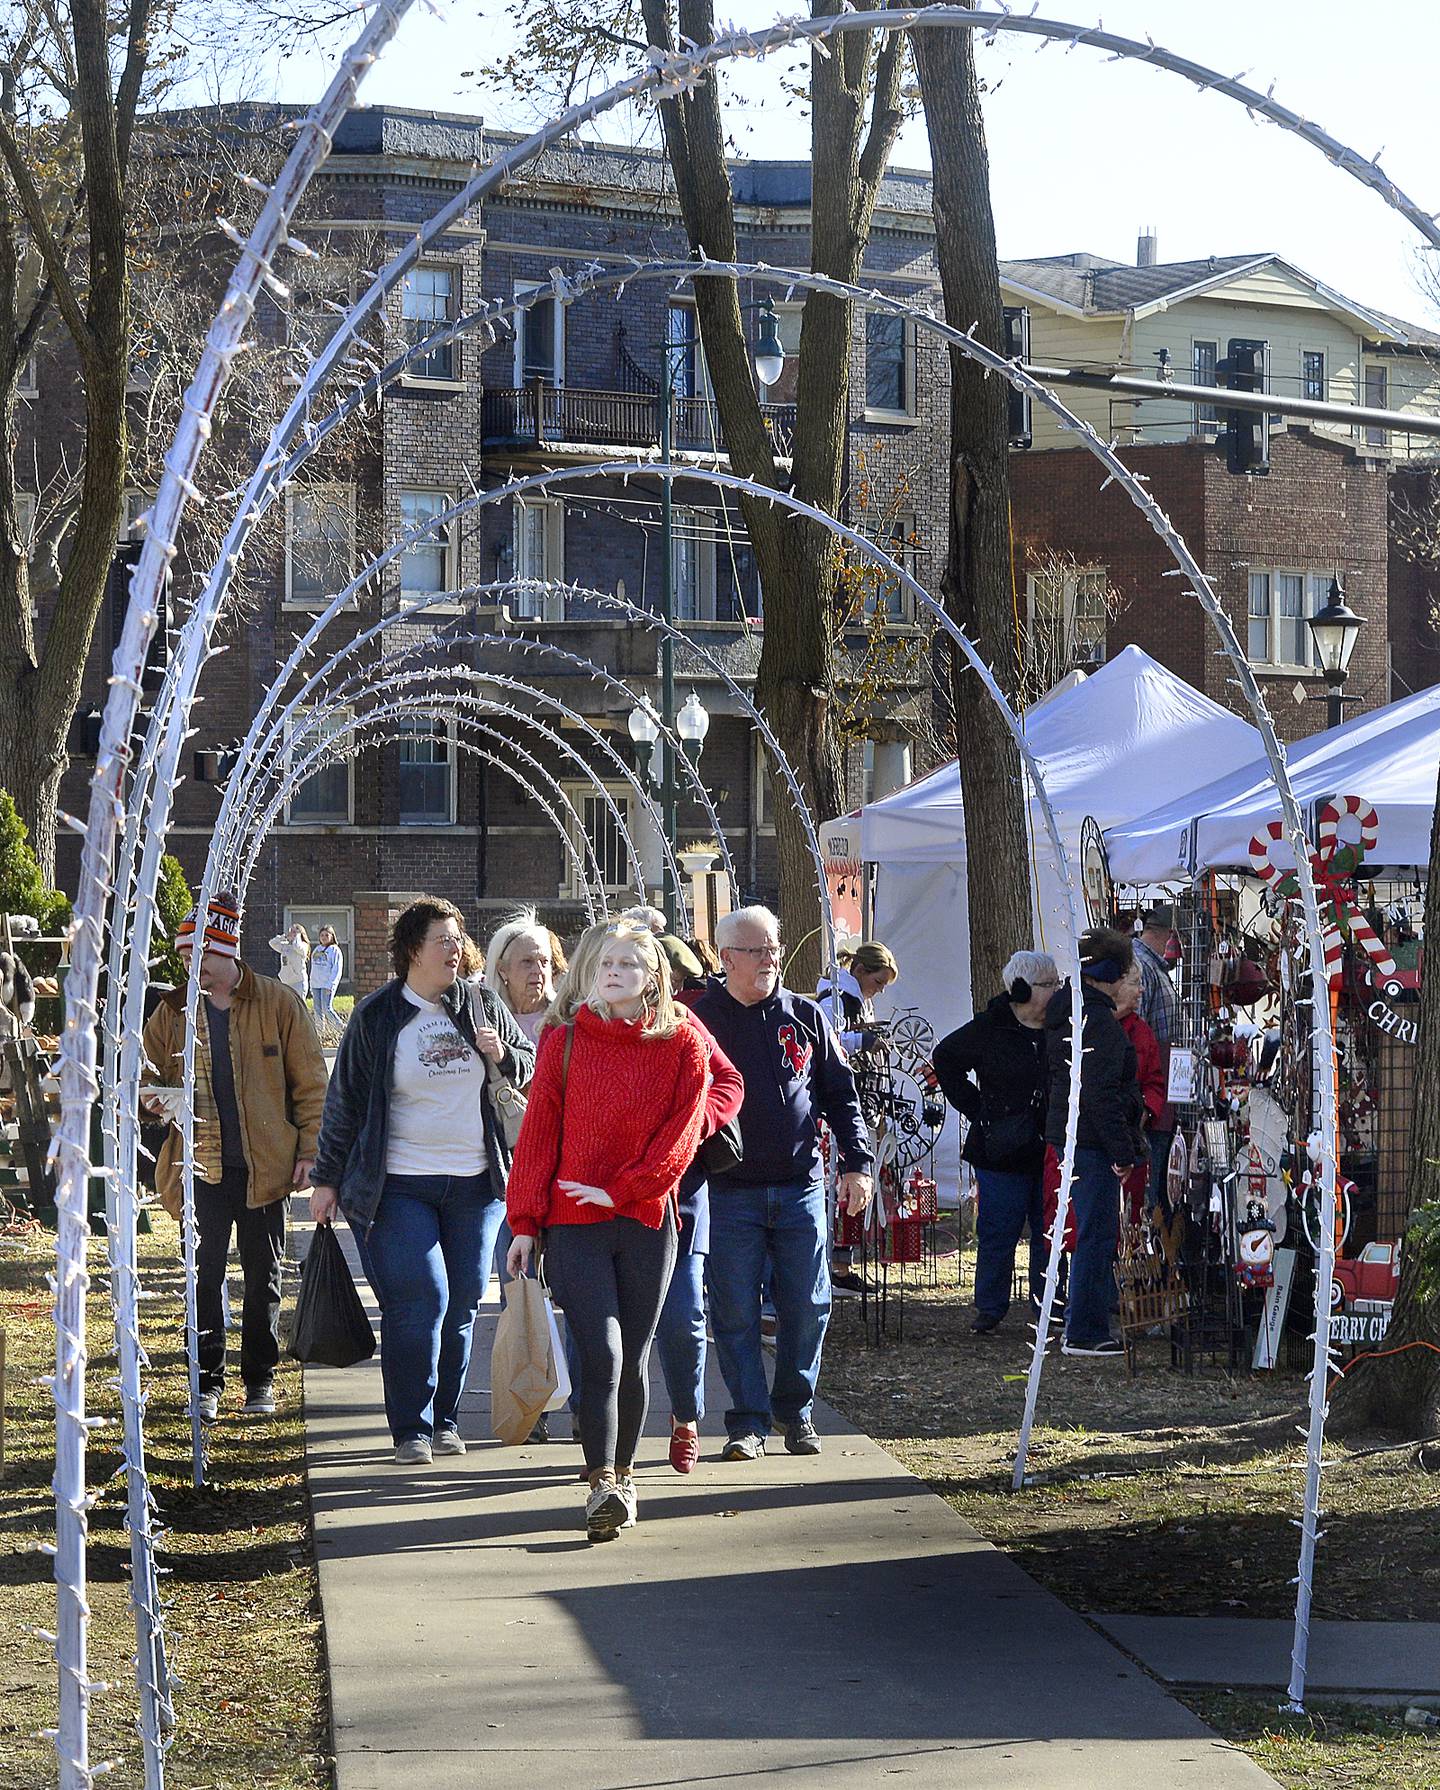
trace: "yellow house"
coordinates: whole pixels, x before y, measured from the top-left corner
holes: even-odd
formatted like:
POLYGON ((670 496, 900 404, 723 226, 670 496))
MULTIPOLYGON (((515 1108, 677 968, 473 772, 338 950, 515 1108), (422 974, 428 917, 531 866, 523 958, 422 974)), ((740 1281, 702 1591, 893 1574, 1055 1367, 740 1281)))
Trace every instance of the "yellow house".
MULTIPOLYGON (((1394 410, 1440 415, 1440 334, 1381 313, 1339 293, 1276 254, 1238 255, 1167 264, 1155 261, 1155 237, 1142 234, 1134 267, 1085 252, 1000 263, 1005 304, 1030 310, 1030 356, 1034 363, 1151 375, 1166 367, 1179 382, 1211 385, 1231 339, 1263 340, 1269 349, 1269 388, 1279 394, 1394 410)), ((1215 407, 1165 400, 1137 400, 1068 387, 1062 395, 1067 406, 1106 438, 1127 444, 1170 443, 1216 436, 1220 427, 1215 407)), ((1440 456, 1440 439, 1338 424, 1305 424, 1317 437, 1351 445, 1364 458, 1392 462, 1440 456)), ((1074 439, 1039 405, 1032 430, 1035 450, 1071 447, 1074 439)))

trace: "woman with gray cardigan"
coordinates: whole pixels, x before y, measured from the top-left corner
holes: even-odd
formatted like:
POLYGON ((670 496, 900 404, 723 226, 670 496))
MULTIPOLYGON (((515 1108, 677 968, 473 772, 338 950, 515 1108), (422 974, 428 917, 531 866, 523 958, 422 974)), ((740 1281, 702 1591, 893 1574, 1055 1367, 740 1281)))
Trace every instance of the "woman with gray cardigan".
POLYGON ((468 1371, 474 1322, 503 1215, 510 1160, 489 1091, 487 1064, 519 1088, 530 1081, 535 1049, 494 994, 458 978, 465 937, 462 916, 450 902, 424 896, 399 914, 390 937, 393 979, 357 1007, 341 1043, 327 1094, 312 1177, 311 1216, 326 1224, 341 1210, 355 1231, 382 1310, 382 1363, 386 1410, 398 1464, 427 1464, 434 1454, 463 1454, 457 1411, 468 1371))

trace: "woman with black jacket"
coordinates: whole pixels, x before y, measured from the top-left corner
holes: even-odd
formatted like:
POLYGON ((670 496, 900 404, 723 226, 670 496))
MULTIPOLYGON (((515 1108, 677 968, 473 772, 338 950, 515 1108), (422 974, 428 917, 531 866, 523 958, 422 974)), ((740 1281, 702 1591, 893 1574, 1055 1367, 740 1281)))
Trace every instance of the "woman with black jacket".
MULTIPOLYGON (((1123 1344, 1111 1338, 1112 1266, 1118 1241, 1121 1186, 1132 1165, 1148 1157, 1148 1145, 1139 1124, 1144 1105, 1137 1078, 1137 1054, 1121 1025, 1112 992, 1130 970, 1135 959, 1131 939, 1108 927, 1095 927, 1081 938, 1082 1055, 1077 1139, 1071 1195, 1076 1219, 1076 1240, 1070 1275, 1063 1352, 1069 1355, 1102 1356, 1123 1355, 1123 1344)), ((1068 987, 1055 995, 1044 1018, 1048 1037, 1049 1095, 1045 1137, 1058 1153, 1063 1151, 1069 1103, 1072 992, 1068 987)))
POLYGON ((488 1065, 519 1089, 533 1074, 536 1050, 492 991, 459 979, 466 938, 460 911, 447 901, 423 896, 398 915, 390 940, 394 978, 357 1007, 345 1031, 326 1097, 312 1179, 311 1212, 317 1223, 327 1223, 340 1209, 364 1243, 364 1262, 382 1308, 382 1363, 386 1410, 398 1464, 429 1464, 433 1453, 464 1454, 457 1413, 468 1370, 476 1309, 485 1289, 502 1217, 510 1162, 488 1082, 488 1065))
POLYGON ((1048 1255, 1043 1223, 1044 1110, 1047 1085, 1044 1014, 1061 981, 1054 960, 1043 952, 1016 952, 1004 967, 1005 992, 994 997, 983 1012, 937 1045, 933 1065, 944 1096, 970 1121, 962 1155, 975 1168, 978 1186, 974 1333, 983 1334, 996 1330, 1008 1311, 1017 1244, 1028 1221, 1030 1239, 1029 1280, 1032 1303, 1038 1306, 1048 1255))

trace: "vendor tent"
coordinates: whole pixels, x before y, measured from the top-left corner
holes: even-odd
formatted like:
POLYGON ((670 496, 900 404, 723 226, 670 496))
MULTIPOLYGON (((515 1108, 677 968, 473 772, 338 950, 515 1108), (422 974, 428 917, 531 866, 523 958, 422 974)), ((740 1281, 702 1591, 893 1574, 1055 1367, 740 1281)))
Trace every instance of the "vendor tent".
MULTIPOLYGON (((1427 864, 1440 758, 1440 688, 1431 687, 1288 748, 1289 773, 1302 808, 1309 812, 1333 795, 1354 795, 1373 805, 1379 819, 1378 846, 1368 857, 1372 866, 1411 866, 1427 864)), ((1136 819, 1115 824, 1105 832, 1112 872, 1117 880, 1142 883, 1186 877, 1206 869, 1248 868, 1250 840, 1281 812, 1268 761, 1261 757, 1192 793, 1181 794, 1136 819)), ((1290 861, 1282 844, 1271 853, 1276 864, 1290 861)))
MULTIPOLYGON (((1193 787, 1197 779, 1253 761, 1260 737, 1249 724, 1194 689, 1132 645, 1080 684, 1037 705, 1026 716, 1027 739, 1037 756, 1072 864, 1085 818, 1112 826, 1193 787)), ((964 825, 958 765, 952 762, 861 812, 860 855, 875 868, 873 934, 895 953, 901 972, 885 1003, 892 1009, 918 1008, 941 1037, 971 1015, 964 825)), ((1057 942, 1063 891, 1048 849, 1040 806, 1032 799, 1030 877, 1039 944, 1045 949, 1057 942)), ((1016 868, 1017 934, 1025 897, 1025 876, 1016 868)), ((954 1141, 940 1156, 953 1178, 954 1141)))

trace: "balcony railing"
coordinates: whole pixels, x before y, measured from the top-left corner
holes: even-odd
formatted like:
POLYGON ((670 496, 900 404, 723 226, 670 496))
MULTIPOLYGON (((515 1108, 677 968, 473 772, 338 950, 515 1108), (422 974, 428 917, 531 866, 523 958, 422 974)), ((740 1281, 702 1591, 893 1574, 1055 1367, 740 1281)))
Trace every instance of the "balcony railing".
MULTIPOLYGON (((602 448, 658 446, 660 438, 660 400, 655 393, 559 387, 538 380, 520 388, 490 388, 483 394, 483 435, 486 446, 573 445, 602 448)), ((678 396, 673 400, 672 443, 677 452, 722 454, 726 451, 716 405, 708 399, 678 396)), ((795 405, 761 404, 761 412, 779 455, 790 455, 795 425, 795 405)))

